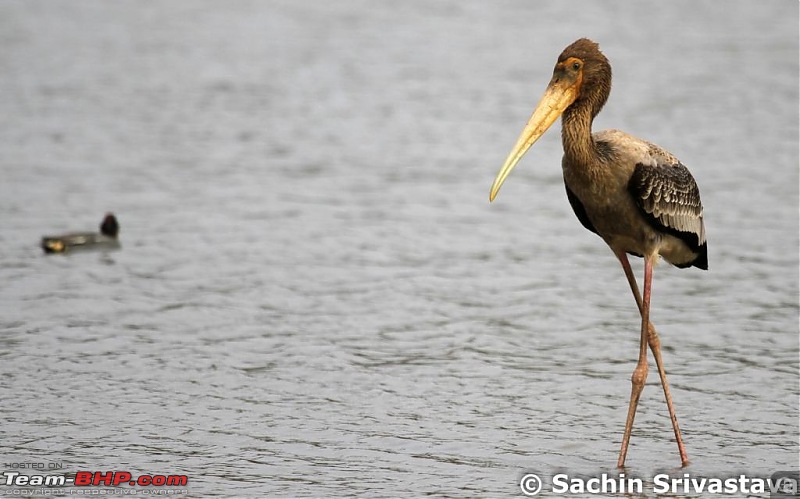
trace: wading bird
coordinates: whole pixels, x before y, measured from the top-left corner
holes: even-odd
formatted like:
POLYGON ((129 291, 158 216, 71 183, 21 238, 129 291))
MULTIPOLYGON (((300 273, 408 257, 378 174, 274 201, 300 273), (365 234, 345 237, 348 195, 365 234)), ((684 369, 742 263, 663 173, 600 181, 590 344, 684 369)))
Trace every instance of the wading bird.
POLYGON ((659 256, 679 268, 696 267, 707 270, 707 249, 702 206, 697 185, 687 168, 670 153, 655 145, 617 130, 591 131, 592 122, 607 101, 611 85, 611 66, 595 42, 584 38, 573 42, 560 54, 548 87, 494 181, 489 198, 492 202, 505 180, 524 154, 561 115, 563 154, 562 167, 568 200, 581 224, 604 240, 620 261, 641 315, 641 332, 638 362, 631 378, 632 390, 617 467, 624 465, 637 406, 648 372, 647 355, 648 343, 655 359, 683 466, 689 463, 678 424, 661 356, 660 340, 649 318, 653 268, 659 256), (626 254, 644 257, 644 293, 642 298, 626 254))

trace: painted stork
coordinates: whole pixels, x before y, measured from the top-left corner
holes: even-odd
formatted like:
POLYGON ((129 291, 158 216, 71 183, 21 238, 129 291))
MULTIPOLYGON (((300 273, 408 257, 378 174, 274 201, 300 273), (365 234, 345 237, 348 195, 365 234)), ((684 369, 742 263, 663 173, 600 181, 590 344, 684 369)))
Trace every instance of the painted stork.
POLYGON ((688 461, 662 360, 659 336, 650 320, 650 303, 653 268, 659 256, 679 268, 696 267, 707 270, 707 248, 702 206, 697 185, 689 171, 677 158, 662 148, 618 130, 591 131, 592 123, 609 96, 611 84, 611 66, 595 42, 582 38, 565 48, 558 59, 548 87, 494 181, 489 198, 492 202, 505 180, 524 154, 561 115, 563 152, 562 168, 568 201, 582 225, 602 238, 620 261, 641 315, 641 331, 638 361, 631 379, 632 387, 625 427, 617 467, 624 467, 637 405, 648 373, 647 350, 648 344, 655 358, 683 467, 688 461), (644 295, 640 292, 626 254, 644 257, 644 295))

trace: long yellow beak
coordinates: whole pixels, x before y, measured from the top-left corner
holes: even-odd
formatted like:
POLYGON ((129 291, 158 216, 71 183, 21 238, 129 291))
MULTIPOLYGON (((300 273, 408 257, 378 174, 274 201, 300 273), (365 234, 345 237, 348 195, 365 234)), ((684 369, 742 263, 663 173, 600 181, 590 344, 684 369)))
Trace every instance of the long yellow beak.
POLYGON ((527 151, 544 133, 578 96, 577 85, 562 81, 551 81, 551 82, 522 132, 495 179, 490 192, 489 201, 493 201, 505 180, 522 157, 527 151))

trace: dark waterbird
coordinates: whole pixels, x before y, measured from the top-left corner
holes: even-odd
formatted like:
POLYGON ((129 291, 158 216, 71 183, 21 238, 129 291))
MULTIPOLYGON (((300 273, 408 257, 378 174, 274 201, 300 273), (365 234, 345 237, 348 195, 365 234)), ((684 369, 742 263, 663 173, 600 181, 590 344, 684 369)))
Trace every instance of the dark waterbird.
POLYGON ((111 213, 107 213, 100 225, 100 232, 91 232, 71 233, 54 236, 44 236, 41 242, 41 246, 45 253, 64 253, 72 250, 81 249, 114 249, 119 248, 118 234, 119 232, 119 225, 115 216, 111 213))
POLYGON ((624 466, 637 405, 648 373, 647 352, 648 343, 653 353, 665 396, 682 464, 689 464, 662 361, 659 336, 649 318, 653 268, 659 256, 677 267, 707 269, 707 249, 702 206, 697 185, 687 168, 674 156, 660 147, 617 130, 591 131, 592 121, 607 101, 611 86, 611 66, 595 42, 584 38, 569 45, 559 57, 548 87, 496 178, 490 192, 490 202, 494 199, 506 178, 524 154, 558 118, 562 116, 563 173, 568 201, 582 225, 602 238, 620 261, 641 315, 641 332, 638 362, 632 376, 632 389, 618 463, 619 468, 624 466), (626 254, 644 257, 644 293, 642 297, 626 254))

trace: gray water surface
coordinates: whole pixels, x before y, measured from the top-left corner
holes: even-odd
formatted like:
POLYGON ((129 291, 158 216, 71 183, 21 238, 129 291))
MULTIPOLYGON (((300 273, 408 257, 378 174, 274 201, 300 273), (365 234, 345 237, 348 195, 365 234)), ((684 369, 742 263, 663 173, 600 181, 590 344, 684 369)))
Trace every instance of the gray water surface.
POLYGON ((557 55, 572 41, 585 35, 599 42, 615 69, 613 94, 594 127, 622 129, 671 149, 691 170, 700 186, 709 241, 709 272, 660 266, 655 271, 652 319, 657 326, 691 465, 682 471, 654 365, 641 399, 628 458, 628 476, 652 477, 658 470, 719 478, 744 472, 757 477, 798 468, 798 5, 788 1, 423 2, 307 1, 48 2, 37 0, 0 2, 0 316, 2 462, 62 463, 67 474, 81 470, 188 475, 191 496, 521 497, 518 480, 523 473, 614 474, 638 345, 639 318, 621 269, 601 240, 581 227, 568 205, 561 178, 559 125, 555 125, 524 159, 491 206, 487 200, 490 183, 549 80, 557 55), (107 210, 117 213, 121 226, 121 251, 44 257, 37 245, 44 233, 95 228, 107 210))

